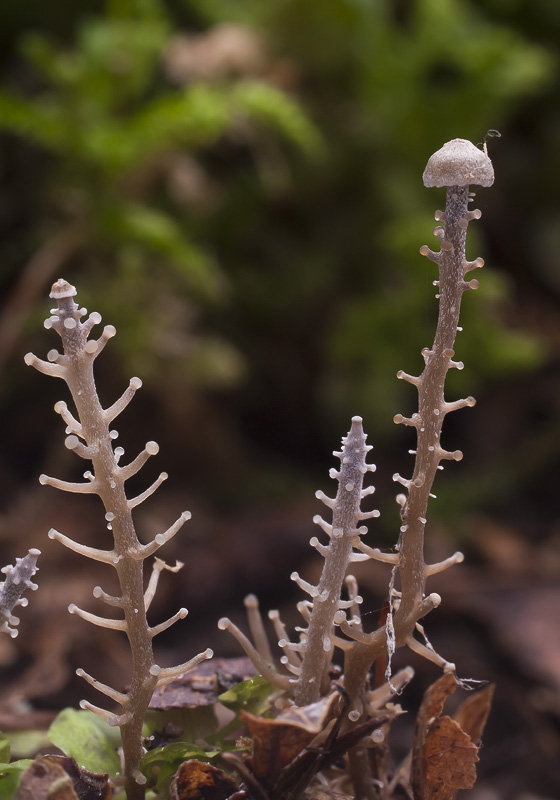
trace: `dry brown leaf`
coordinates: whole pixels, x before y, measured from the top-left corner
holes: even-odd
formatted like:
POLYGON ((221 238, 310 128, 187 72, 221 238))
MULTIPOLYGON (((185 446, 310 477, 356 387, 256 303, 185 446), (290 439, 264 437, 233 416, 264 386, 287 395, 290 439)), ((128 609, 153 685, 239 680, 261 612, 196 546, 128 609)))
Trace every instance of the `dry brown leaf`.
POLYGON ((240 715, 253 736, 253 753, 247 763, 255 776, 269 786, 274 785, 282 770, 300 754, 328 724, 335 716, 340 704, 340 695, 335 693, 308 706, 289 709, 281 713, 274 719, 265 719, 244 712, 240 715))
POLYGON ((441 677, 432 684, 426 691, 418 713, 417 726, 422 725, 427 725, 431 719, 441 714, 446 698, 455 692, 457 685, 455 677, 452 673, 444 673, 441 677))
POLYGON ((299 726, 315 734, 320 733, 333 718, 338 715, 341 703, 341 695, 335 692, 327 696, 322 698, 318 701, 309 705, 301 707, 290 707, 280 713, 276 719, 299 726))
POLYGON ((467 700, 458 711, 457 720, 441 715, 446 698, 455 691, 457 683, 453 674, 447 673, 430 686, 426 692, 418 713, 412 757, 411 780, 414 800, 453 800, 460 789, 472 788, 476 780, 476 770, 475 765, 478 760, 478 746, 489 711, 494 687, 489 686, 467 700))
POLYGON ((234 780, 221 770, 207 763, 193 759, 183 763, 179 768, 170 787, 169 796, 170 800, 225 800, 237 791, 238 787, 234 780))
POLYGON ((339 793, 323 786, 313 785, 306 790, 303 795, 304 800, 354 800, 354 796, 339 793))
POLYGON ((244 712, 241 716, 253 736, 253 752, 248 764, 256 778, 270 786, 275 783, 282 770, 308 746, 317 735, 315 731, 311 731, 299 725, 279 719, 263 719, 244 712))
POLYGON ((46 757, 37 757, 31 765, 22 774, 15 800, 78 800, 78 797, 74 791, 71 779, 60 764, 50 764, 46 757))
POLYGON ((179 708, 194 708, 198 706, 212 705, 218 702, 219 695, 241 682, 255 676, 255 668, 247 657, 241 658, 217 658, 203 662, 184 676, 170 683, 155 690, 150 703, 149 708, 153 710, 167 710, 179 708))
POLYGON ((478 748, 456 722, 447 716, 437 717, 429 727, 422 754, 423 768, 421 800, 453 800, 458 790, 472 788, 476 780, 476 772, 475 763, 478 759, 478 748))
POLYGON ((69 757, 54 755, 37 756, 29 768, 22 773, 19 788, 14 800, 110 800, 111 792, 108 775, 97 774, 79 767, 76 761, 69 757))
POLYGON ((489 684, 479 691, 469 696, 457 710, 454 715, 454 719, 460 726, 462 730, 470 736, 471 740, 478 745, 481 741, 483 732, 490 710, 495 687, 494 684, 489 684))

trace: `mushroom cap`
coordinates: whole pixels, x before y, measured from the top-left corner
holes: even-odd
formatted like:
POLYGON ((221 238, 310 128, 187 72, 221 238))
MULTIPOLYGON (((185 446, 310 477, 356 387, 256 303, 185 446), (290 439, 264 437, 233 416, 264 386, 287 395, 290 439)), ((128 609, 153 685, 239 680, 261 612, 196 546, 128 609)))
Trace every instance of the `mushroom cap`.
POLYGON ((426 187, 463 186, 474 184, 486 187, 491 186, 494 181, 494 172, 492 164, 485 150, 481 150, 467 140, 458 138, 450 141, 430 157, 423 175, 423 182, 426 187))
POLYGON ((74 297, 77 293, 76 288, 63 279, 59 279, 52 285, 49 297, 56 300, 68 297, 74 297))

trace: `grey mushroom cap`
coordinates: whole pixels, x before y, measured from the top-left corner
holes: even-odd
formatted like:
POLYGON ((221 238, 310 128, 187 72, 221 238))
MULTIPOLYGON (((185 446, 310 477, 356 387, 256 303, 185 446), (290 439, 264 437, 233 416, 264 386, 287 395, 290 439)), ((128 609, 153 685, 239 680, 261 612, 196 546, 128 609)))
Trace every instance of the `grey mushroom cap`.
POLYGON ((59 279, 52 285, 49 297, 56 300, 68 297, 74 297, 77 293, 76 288, 63 279, 59 279))
POLYGON ((485 150, 481 150, 469 141, 464 139, 455 139, 448 142, 440 149, 430 157, 423 175, 423 182, 426 187, 437 187, 464 186, 472 184, 488 187, 494 183, 494 172, 492 164, 485 150))

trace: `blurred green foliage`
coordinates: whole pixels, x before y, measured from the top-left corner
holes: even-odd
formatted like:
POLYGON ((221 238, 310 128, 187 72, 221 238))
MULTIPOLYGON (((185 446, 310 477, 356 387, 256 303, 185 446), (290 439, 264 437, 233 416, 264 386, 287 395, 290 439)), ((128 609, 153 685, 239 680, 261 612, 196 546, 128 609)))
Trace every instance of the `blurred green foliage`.
MULTIPOLYGON (((228 418, 252 440, 302 464, 329 450, 353 413, 363 414, 372 442, 397 435, 389 421, 416 401, 411 390, 393 377, 399 367, 411 372, 421 367, 420 349, 431 341, 436 310, 432 287, 433 268, 417 254, 419 245, 429 241, 429 219, 444 197, 424 189, 420 179, 428 155, 456 135, 480 143, 489 129, 499 129, 550 85, 558 67, 552 51, 529 39, 494 8, 500 3, 464 0, 235 0, 168 0, 109 0, 101 14, 76 16, 74 41, 70 47, 35 30, 23 36, 17 80, 0 92, 0 127, 42 149, 36 205, 30 219, 9 239, 3 282, 15 286, 26 262, 44 242, 64 229, 79 230, 79 244, 64 263, 64 276, 79 283, 81 297, 117 324, 126 375, 132 370, 147 378, 161 399, 180 386, 228 386, 228 418), (249 33, 259 56, 245 69, 202 69, 220 51, 212 34, 233 28, 249 33), (169 65, 173 52, 191 54, 191 65, 181 80, 169 65)), ((511 284, 504 273, 483 274, 477 298, 466 298, 464 324, 456 355, 468 364, 469 376, 454 373, 452 390, 473 392, 486 379, 536 367, 545 356, 542 343, 505 323, 511 284)), ((482 253, 481 225, 471 227, 472 257, 482 253)), ((480 193, 479 204, 493 213, 491 191, 480 193)), ((499 152, 501 141, 491 141, 489 153, 499 152)))
MULTIPOLYGON (((444 196, 425 191, 420 179, 428 155, 455 135, 481 141, 489 129, 501 128, 522 103, 545 89, 557 71, 553 54, 464 0, 417 0, 409 3, 357 0, 278 0, 263 4, 249 2, 237 4, 238 19, 244 6, 247 18, 267 32, 274 52, 291 59, 299 75, 298 90, 328 143, 329 156, 321 165, 301 166, 289 195, 256 209, 248 186, 243 203, 259 214, 258 233, 247 237, 231 204, 225 205, 219 232, 229 234, 222 247, 245 317, 255 324, 242 349, 254 351, 250 362, 259 364, 263 386, 275 385, 276 408, 291 408, 291 398, 303 394, 296 373, 304 370, 312 400, 306 422, 316 437, 324 427, 343 430, 345 420, 359 409, 376 441, 392 432, 388 422, 403 403, 415 403, 412 392, 393 379, 397 368, 421 368, 420 348, 431 342, 436 309, 429 283, 436 273, 418 255, 418 246, 428 240, 429 220, 444 196), (300 354, 288 377, 271 373, 286 351, 300 354), (270 269, 259 266, 265 258, 270 269)), ((542 345, 521 331, 513 333, 503 325, 510 285, 506 276, 482 275, 480 297, 466 303, 464 333, 457 346, 469 367, 470 392, 486 378, 536 366, 543 357, 542 345)), ((213 23, 227 15, 228 2, 198 0, 197 5, 213 23)), ((473 258, 482 251, 474 225, 470 235, 473 258)), ((492 195, 481 192, 482 208, 492 204, 492 195)), ((501 145, 490 141, 491 154, 501 145)))
MULTIPOLYGON (((144 374, 157 370, 152 357, 169 355, 164 344, 191 333, 186 323, 181 331, 177 311, 172 295, 183 299, 195 317, 207 304, 222 304, 229 281, 209 248, 197 241, 197 232, 185 209, 162 183, 173 179, 172 170, 191 167, 195 181, 200 175, 187 159, 231 134, 250 141, 268 130, 309 155, 319 150, 320 138, 296 102, 270 84, 252 79, 195 81, 176 87, 165 78, 162 59, 173 34, 171 21, 161 0, 130 3, 110 0, 103 16, 86 17, 79 25, 73 49, 62 48, 39 32, 29 32, 22 40, 22 52, 39 82, 32 97, 6 88, 0 94, 0 127, 29 141, 52 156, 44 175, 43 215, 36 239, 78 230, 79 269, 70 271, 80 276, 81 295, 120 321, 121 343, 128 355, 128 367, 141 360, 144 374)), ((209 336, 193 338, 182 360, 212 363, 222 350, 222 376, 228 377, 227 360, 236 361, 227 342, 209 336)), ((67 267, 54 261, 43 280, 46 289, 55 269, 67 267)), ((198 370, 207 380, 220 379, 220 371, 198 370)))

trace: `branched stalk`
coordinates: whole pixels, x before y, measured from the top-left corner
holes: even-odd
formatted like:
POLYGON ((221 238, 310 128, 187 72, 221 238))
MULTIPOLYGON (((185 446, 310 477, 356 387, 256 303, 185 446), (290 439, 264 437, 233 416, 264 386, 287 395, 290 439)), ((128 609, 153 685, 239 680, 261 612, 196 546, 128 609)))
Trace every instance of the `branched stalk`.
MULTIPOLYGON (((441 444, 441 434, 444 417, 451 411, 475 404, 474 398, 470 397, 453 402, 446 402, 444 395, 445 378, 450 367, 462 369, 463 363, 453 360, 455 339, 458 327, 462 295, 468 289, 477 289, 477 280, 465 281, 466 272, 484 265, 482 259, 468 262, 465 251, 466 234, 469 221, 480 218, 480 211, 467 208, 473 196, 469 191, 470 182, 489 187, 493 181, 493 169, 486 153, 465 140, 458 139, 448 143, 430 159, 424 174, 425 186, 447 186, 446 210, 435 214, 437 222, 444 223, 433 231, 440 241, 440 250, 435 252, 425 245, 419 251, 439 266, 438 293, 439 313, 433 346, 422 351, 425 363, 424 371, 417 377, 399 371, 398 376, 418 387, 419 410, 410 419, 397 414, 393 421, 414 427, 418 436, 413 475, 409 480, 395 474, 394 479, 403 485, 407 494, 400 496, 402 524, 398 548, 398 571, 400 579, 401 596, 396 608, 393 623, 395 648, 406 643, 447 669, 455 669, 453 665, 413 639, 415 626, 419 619, 440 602, 439 595, 425 596, 426 575, 438 571, 439 565, 426 566, 424 556, 424 535, 429 499, 437 470, 443 468, 440 462, 447 459, 461 460, 461 451, 446 451, 441 444)), ((370 635, 370 641, 357 642, 355 647, 348 651, 345 664, 345 686, 351 697, 360 698, 371 665, 386 649, 387 627, 370 635)), ((461 553, 446 561, 447 566, 462 559, 461 553)))
POLYGON ((18 635, 17 626, 20 620, 14 613, 14 608, 27 606, 29 600, 22 595, 28 590, 35 591, 38 587, 31 579, 38 570, 36 564, 40 551, 34 548, 28 551, 27 555, 22 558, 17 558, 14 565, 7 565, 0 570, 6 576, 4 581, 0 584, 0 632, 7 632, 13 639, 18 635))
MULTIPOLYGON (((71 483, 42 475, 40 482, 66 491, 96 493, 104 503, 107 526, 113 533, 113 549, 108 551, 83 546, 55 530, 50 530, 50 536, 81 555, 112 565, 117 571, 121 592, 121 597, 110 597, 99 587, 94 588, 94 595, 123 613, 116 618, 96 616, 71 604, 68 610, 97 625, 124 631, 128 637, 132 660, 130 687, 126 695, 111 689, 80 670, 79 674, 98 690, 120 704, 122 713, 116 714, 83 701, 81 705, 107 718, 109 723, 120 727, 124 757, 124 780, 127 800, 143 800, 146 779, 138 768, 143 753, 142 724, 154 689, 185 672, 213 654, 208 650, 178 667, 162 668, 154 663, 152 640, 167 624, 150 628, 146 615, 163 562, 156 563, 156 572, 145 594, 143 561, 175 534, 190 515, 186 511, 165 534, 158 534, 151 545, 143 546, 137 538, 131 510, 153 492, 165 474, 148 490, 133 500, 127 498, 124 484, 158 448, 156 442, 148 442, 144 451, 127 467, 118 466, 124 451, 113 446, 118 433, 110 428, 112 421, 129 403, 141 382, 134 377, 120 400, 107 409, 102 408, 96 388, 93 367, 95 359, 115 332, 113 326, 107 326, 98 340, 88 339, 91 329, 102 319, 96 312, 82 323, 86 310, 79 308, 73 300, 76 290, 63 279, 54 284, 51 295, 58 303, 44 324, 62 336, 63 354, 51 349, 46 362, 30 354, 26 356, 26 363, 46 374, 61 378, 68 384, 76 409, 76 417, 69 412, 64 402, 57 403, 55 408, 67 425, 66 446, 79 456, 92 462, 92 470, 85 472, 85 483, 71 483)), ((187 615, 182 608, 169 624, 187 615)))
MULTIPOLYGON (((365 458, 370 446, 366 446, 361 417, 353 417, 350 433, 343 440, 342 452, 336 454, 342 461, 340 471, 333 470, 331 474, 338 482, 337 497, 331 500, 318 492, 318 496, 332 508, 332 526, 318 518, 314 520, 328 530, 330 539, 328 546, 320 546, 320 552, 325 557, 319 584, 311 589, 312 601, 308 628, 304 635, 305 648, 302 657, 301 671, 296 685, 294 698, 296 705, 303 706, 316 702, 322 693, 328 690, 330 682, 328 672, 332 657, 333 645, 331 640, 336 612, 344 606, 341 600, 341 589, 352 554, 354 540, 367 529, 359 530, 359 522, 368 515, 360 511, 364 473, 375 469, 374 465, 366 465, 365 458)), ((311 541, 319 548, 318 541, 311 541)))

